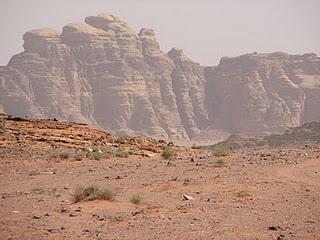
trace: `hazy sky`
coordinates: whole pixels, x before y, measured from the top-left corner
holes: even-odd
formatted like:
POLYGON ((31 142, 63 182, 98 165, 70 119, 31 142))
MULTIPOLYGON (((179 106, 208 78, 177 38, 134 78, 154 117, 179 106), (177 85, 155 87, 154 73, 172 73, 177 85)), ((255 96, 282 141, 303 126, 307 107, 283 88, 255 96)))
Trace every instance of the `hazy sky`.
POLYGON ((83 21, 84 17, 104 12, 110 13, 120 17, 138 32, 141 27, 149 27, 155 30, 161 46, 164 51, 168 51, 173 47, 182 48, 191 59, 206 65, 216 65, 222 56, 233 56, 253 52, 265 52, 282 51, 295 54, 311 52, 320 53, 320 0, 0 0, 0 65, 6 65, 11 56, 22 51, 22 36, 24 32, 32 29, 44 27, 51 27, 61 31, 62 27, 68 23, 83 21))

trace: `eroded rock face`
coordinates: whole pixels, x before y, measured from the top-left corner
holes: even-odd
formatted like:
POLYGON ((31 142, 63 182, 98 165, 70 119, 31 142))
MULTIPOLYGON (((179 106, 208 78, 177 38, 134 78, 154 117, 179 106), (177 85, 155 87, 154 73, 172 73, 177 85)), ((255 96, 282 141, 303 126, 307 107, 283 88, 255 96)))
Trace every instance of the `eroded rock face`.
POLYGON ((250 54, 234 58, 223 58, 217 67, 204 67, 192 61, 180 49, 173 49, 166 54, 162 52, 153 30, 144 28, 137 34, 125 23, 113 15, 103 14, 97 16, 87 17, 83 23, 75 23, 66 25, 61 33, 51 29, 44 29, 29 31, 24 36, 24 45, 25 51, 13 57, 6 67, 0 67, 0 110, 10 114, 40 118, 54 118, 87 123, 120 134, 137 134, 178 141, 195 139, 199 143, 203 135, 210 142, 210 133, 220 133, 224 137, 231 133, 265 133, 281 131, 287 127, 296 126, 304 122, 320 120, 320 58, 313 54, 301 55, 290 55, 282 53, 264 54, 250 54))
POLYGON ((286 128, 297 126, 304 122, 319 120, 319 112, 318 107, 320 103, 319 95, 320 93, 320 58, 312 54, 300 55, 291 55, 283 53, 274 53, 270 54, 251 54, 229 59, 224 57, 218 67, 212 68, 207 68, 206 72, 207 80, 206 86, 207 96, 210 118, 214 123, 215 127, 229 130, 234 133, 263 133, 278 132, 286 128))

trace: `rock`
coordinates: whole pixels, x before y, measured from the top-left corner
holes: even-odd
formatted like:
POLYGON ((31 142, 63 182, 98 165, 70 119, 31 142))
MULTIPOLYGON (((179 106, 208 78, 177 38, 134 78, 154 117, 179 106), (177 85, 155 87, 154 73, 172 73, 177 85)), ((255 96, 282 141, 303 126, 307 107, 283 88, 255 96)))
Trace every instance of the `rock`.
POLYGON ((155 155, 156 154, 146 152, 142 152, 141 155, 145 157, 154 157, 155 155))
POLYGON ((214 67, 204 67, 188 58, 182 50, 174 48, 167 53, 162 52, 154 31, 145 27, 137 34, 125 22, 110 14, 86 17, 85 22, 69 24, 64 27, 62 33, 46 28, 29 31, 23 37, 25 51, 12 57, 7 66, 0 68, 0 110, 12 115, 55 119, 79 122, 107 130, 111 130, 120 135, 144 135, 172 141, 182 141, 195 140, 197 144, 210 141, 215 142, 226 138, 231 134, 243 133, 254 134, 276 133, 290 127, 297 126, 305 122, 320 120, 320 112, 318 108, 320 101, 320 59, 316 54, 292 55, 282 53, 260 54, 248 54, 233 58, 222 58, 219 65, 214 67))
POLYGON ((183 195, 183 200, 194 200, 194 198, 190 196, 186 195, 183 195))
POLYGON ((91 215, 96 218, 100 221, 104 221, 105 219, 105 217, 95 214, 91 215))
POLYGON ((138 210, 131 213, 133 215, 131 216, 135 216, 144 212, 143 208, 142 210, 138 210))
POLYGON ((283 229, 279 226, 272 226, 268 227, 268 230, 277 231, 277 230, 281 230, 283 229))
POLYGON ((59 233, 63 230, 61 229, 55 229, 51 228, 46 230, 49 232, 52 233, 59 233))

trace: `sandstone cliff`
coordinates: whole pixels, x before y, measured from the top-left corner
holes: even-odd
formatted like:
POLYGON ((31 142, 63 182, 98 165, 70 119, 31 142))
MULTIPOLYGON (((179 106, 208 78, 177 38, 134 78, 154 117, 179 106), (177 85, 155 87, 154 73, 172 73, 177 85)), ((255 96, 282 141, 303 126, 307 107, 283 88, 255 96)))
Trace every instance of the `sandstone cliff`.
POLYGON ((137 34, 124 22, 112 15, 102 14, 97 16, 87 17, 83 23, 70 24, 64 27, 62 33, 49 29, 40 29, 27 32, 24 36, 24 52, 12 57, 7 66, 0 68, 0 110, 9 114, 39 118, 50 118, 87 123, 120 134, 137 134, 173 140, 218 140, 225 137, 230 133, 262 133, 277 132, 289 127, 297 126, 302 123, 320 119, 319 105, 320 101, 320 58, 313 54, 299 55, 289 55, 284 53, 262 54, 250 54, 234 58, 223 58, 217 67, 204 67, 186 57, 182 50, 173 49, 167 53, 162 52, 153 30, 144 28, 137 34))
POLYGON ((214 68, 207 68, 206 73, 207 80, 206 85, 208 111, 210 115, 211 120, 217 128, 227 129, 233 133, 263 133, 278 132, 289 127, 294 127, 306 122, 314 121, 320 119, 320 58, 314 54, 296 55, 291 55, 284 53, 260 54, 253 53, 235 58, 223 58, 218 66, 214 68))

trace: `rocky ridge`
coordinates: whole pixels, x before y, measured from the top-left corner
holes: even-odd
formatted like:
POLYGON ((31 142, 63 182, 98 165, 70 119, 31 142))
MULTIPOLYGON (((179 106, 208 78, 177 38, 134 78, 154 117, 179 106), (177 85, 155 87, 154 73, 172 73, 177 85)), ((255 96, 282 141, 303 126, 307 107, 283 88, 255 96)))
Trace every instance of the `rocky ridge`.
POLYGON ((293 147, 297 147, 306 146, 304 147, 313 146, 318 146, 320 143, 320 122, 316 122, 306 123, 297 127, 287 129, 284 133, 278 134, 273 134, 265 136, 253 136, 242 134, 236 135, 232 135, 226 140, 209 147, 210 148, 214 148, 217 146, 225 146, 233 148, 231 149, 260 148, 268 148, 293 147))
MULTIPOLYGON (((3 159, 13 154, 24 156, 29 156, 35 159, 40 157, 41 159, 45 158, 56 157, 65 152, 75 155, 87 156, 88 158, 92 157, 96 154, 103 158, 110 158, 117 155, 116 151, 124 153, 120 157, 128 157, 132 155, 140 157, 150 157, 158 155, 162 152, 163 148, 168 145, 165 141, 152 139, 153 138, 126 136, 128 137, 118 137, 106 132, 81 124, 69 122, 63 122, 55 120, 41 119, 30 119, 0 114, 0 140, 1 156, 3 159)), ((184 148, 175 146, 171 143, 168 144, 178 152, 184 150, 184 148)))
POLYGON ((161 50, 153 30, 144 28, 137 34, 124 22, 115 16, 107 14, 95 16, 87 17, 83 23, 75 23, 66 25, 61 33, 51 29, 42 29, 29 31, 23 36, 25 51, 12 57, 7 66, 0 68, 0 110, 9 114, 37 118, 54 118, 85 123, 122 135, 143 135, 177 141, 195 140, 199 143, 203 140, 217 141, 225 138, 230 134, 242 133, 259 134, 273 133, 308 122, 320 119, 318 108, 320 101, 320 59, 316 54, 292 55, 281 53, 261 54, 253 53, 234 58, 223 58, 217 67, 204 67, 185 56, 182 50, 173 49, 166 54, 161 50))

